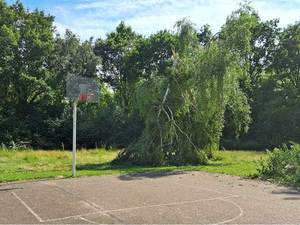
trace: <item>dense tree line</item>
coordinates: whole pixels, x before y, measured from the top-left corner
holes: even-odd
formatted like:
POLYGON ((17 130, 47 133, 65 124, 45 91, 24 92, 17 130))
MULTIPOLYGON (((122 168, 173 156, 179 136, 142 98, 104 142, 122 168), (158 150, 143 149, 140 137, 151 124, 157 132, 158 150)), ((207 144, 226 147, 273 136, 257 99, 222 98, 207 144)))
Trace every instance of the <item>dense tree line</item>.
POLYGON ((109 147, 126 148, 119 156, 119 160, 130 160, 136 163, 157 165, 168 164, 193 164, 204 163, 212 154, 212 150, 220 148, 257 150, 275 147, 289 141, 297 142, 300 137, 300 110, 299 105, 300 65, 300 23, 296 22, 284 28, 279 28, 279 20, 261 21, 259 15, 249 3, 244 3, 228 17, 218 33, 213 34, 208 23, 199 28, 186 18, 176 22, 175 26, 177 32, 162 30, 146 38, 133 31, 131 27, 122 22, 104 38, 92 39, 83 41, 70 30, 66 30, 64 36, 60 36, 53 25, 54 17, 38 10, 29 11, 18 1, 10 6, 4 0, 0 1, 0 144, 10 148, 25 148, 29 147, 46 149, 71 148, 72 138, 72 103, 66 101, 66 77, 70 75, 95 78, 101 82, 100 104, 79 103, 78 112, 78 146, 90 148, 104 146, 109 147))

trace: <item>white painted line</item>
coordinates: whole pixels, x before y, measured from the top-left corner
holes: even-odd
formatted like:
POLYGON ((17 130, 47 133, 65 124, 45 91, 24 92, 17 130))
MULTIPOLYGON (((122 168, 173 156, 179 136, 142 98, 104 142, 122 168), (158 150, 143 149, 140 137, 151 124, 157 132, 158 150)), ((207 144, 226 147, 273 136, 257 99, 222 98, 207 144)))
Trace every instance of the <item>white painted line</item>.
POLYGON ((226 221, 219 222, 216 224, 222 224, 229 223, 243 216, 244 212, 242 208, 237 204, 227 199, 234 198, 238 198, 239 196, 235 194, 228 193, 216 190, 207 189, 199 187, 193 185, 185 184, 174 181, 160 180, 160 182, 164 182, 169 183, 185 186, 191 188, 222 194, 226 195, 223 197, 204 199, 194 200, 190 201, 174 202, 162 204, 153 205, 149 205, 137 207, 122 208, 118 209, 107 210, 103 209, 94 203, 79 197, 74 194, 69 192, 62 188, 56 185, 47 183, 49 185, 57 188, 62 190, 71 195, 74 196, 90 206, 91 206, 99 210, 99 212, 94 213, 90 213, 79 215, 70 216, 61 218, 57 218, 44 221, 45 222, 52 222, 61 220, 74 218, 78 218, 90 223, 95 223, 95 222, 85 219, 84 216, 94 215, 99 214, 105 214, 109 216, 110 216, 114 215, 110 213, 116 212, 123 211, 135 210, 147 208, 159 207, 166 206, 181 205, 200 202, 211 201, 218 200, 227 202, 234 205, 238 208, 240 213, 235 217, 226 221))
POLYGON ((215 190, 207 189, 203 188, 188 184, 179 183, 174 181, 160 180, 162 182, 170 183, 174 184, 178 184, 180 185, 189 187, 201 190, 202 190, 218 193, 228 195, 232 197, 240 197, 237 195, 233 194, 219 191, 215 190))
POLYGON ((219 200, 223 200, 226 198, 232 198, 231 195, 230 197, 218 198, 203 199, 197 200, 187 201, 177 202, 161 204, 151 205, 136 207, 126 208, 110 210, 106 211, 107 212, 116 212, 120 211, 133 210, 147 208, 158 207, 165 206, 180 205, 194 203, 208 201, 219 200))
POLYGON ((30 207, 18 196, 13 192, 11 193, 26 207, 29 212, 31 212, 32 215, 38 220, 40 221, 38 222, 44 222, 30 207))
POLYGON ((114 215, 110 213, 104 209, 94 203, 89 201, 85 199, 80 197, 73 193, 68 191, 63 188, 58 186, 58 185, 53 184, 49 184, 47 183, 48 185, 52 185, 51 186, 56 188, 72 196, 88 205, 98 210, 100 210, 100 211, 105 213, 111 217, 116 220, 120 223, 124 223, 123 221, 118 218, 114 215))
POLYGON ((87 222, 91 224, 92 223, 93 224, 97 223, 96 222, 86 219, 80 216, 79 218, 82 220, 87 222))
POLYGON ((240 212, 241 213, 237 216, 227 221, 220 222, 217 224, 222 224, 229 223, 237 219, 242 216, 243 216, 244 212, 242 208, 237 204, 231 201, 225 199, 230 198, 234 198, 232 197, 238 198, 239 196, 239 195, 223 192, 215 190, 207 189, 199 187, 192 185, 179 183, 174 181, 170 181, 162 180, 162 182, 172 183, 175 184, 179 184, 181 185, 190 187, 195 188, 201 190, 203 190, 217 193, 222 194, 228 195, 228 197, 221 198, 217 198, 223 201, 229 202, 229 203, 233 204, 239 208, 240 212))
POLYGON ((94 213, 90 213, 79 215, 69 216, 60 218, 56 218, 43 221, 46 222, 53 222, 63 220, 75 218, 80 218, 86 216, 101 214, 107 215, 103 212, 96 212, 94 213))
POLYGON ((242 216, 243 215, 243 211, 240 206, 235 203, 225 199, 230 198, 232 198, 232 196, 228 196, 228 197, 221 198, 217 198, 205 199, 189 201, 177 202, 162 204, 152 205, 136 207, 126 208, 116 209, 91 213, 84 214, 65 217, 46 220, 43 222, 52 222, 62 220, 75 218, 79 218, 91 223, 94 222, 83 218, 85 216, 87 216, 101 214, 107 215, 107 213, 117 212, 121 211, 134 210, 147 208, 160 207, 165 206, 180 205, 194 203, 208 201, 219 200, 227 202, 235 205, 239 208, 240 212, 240 214, 236 217, 227 221, 220 222, 217 224, 222 224, 233 221, 242 216))
POLYGON ((222 224, 229 223, 243 216, 244 212, 242 208, 237 204, 233 202, 228 200, 222 199, 222 200, 230 203, 233 204, 239 208, 240 212, 240 213, 239 215, 235 217, 230 220, 225 221, 217 223, 220 224, 222 224))

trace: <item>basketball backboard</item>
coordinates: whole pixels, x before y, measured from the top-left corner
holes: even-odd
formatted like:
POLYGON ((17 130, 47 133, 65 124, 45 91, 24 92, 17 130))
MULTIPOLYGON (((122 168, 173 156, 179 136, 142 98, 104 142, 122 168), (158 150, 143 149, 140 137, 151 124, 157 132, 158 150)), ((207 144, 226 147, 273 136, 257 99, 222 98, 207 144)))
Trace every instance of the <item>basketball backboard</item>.
POLYGON ((93 78, 84 77, 78 76, 68 76, 66 80, 67 86, 67 91, 66 96, 69 101, 74 102, 79 101, 88 102, 92 102, 96 103, 99 102, 100 88, 99 82, 97 79, 93 78))

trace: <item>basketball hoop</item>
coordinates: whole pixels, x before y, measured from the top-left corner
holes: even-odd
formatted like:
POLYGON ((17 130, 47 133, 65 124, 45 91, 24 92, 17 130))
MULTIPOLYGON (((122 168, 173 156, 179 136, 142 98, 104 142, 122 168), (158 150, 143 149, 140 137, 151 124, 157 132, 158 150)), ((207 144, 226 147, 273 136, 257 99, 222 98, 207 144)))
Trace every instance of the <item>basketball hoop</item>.
POLYGON ((69 101, 73 102, 73 160, 72 165, 73 177, 77 176, 76 175, 76 133, 77 113, 77 104, 79 101, 84 102, 98 103, 99 101, 99 81, 97 81, 97 79, 90 78, 77 76, 68 76, 66 80, 67 86, 67 91, 66 96, 69 101))
POLYGON ((93 101, 95 99, 95 95, 93 94, 79 94, 78 99, 80 101, 88 102, 89 101, 93 101))

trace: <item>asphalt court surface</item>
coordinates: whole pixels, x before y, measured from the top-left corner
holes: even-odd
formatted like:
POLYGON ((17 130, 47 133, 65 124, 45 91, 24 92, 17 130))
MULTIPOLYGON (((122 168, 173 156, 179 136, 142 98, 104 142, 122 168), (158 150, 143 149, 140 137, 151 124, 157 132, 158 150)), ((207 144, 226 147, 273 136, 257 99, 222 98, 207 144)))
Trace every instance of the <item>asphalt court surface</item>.
POLYGON ((199 172, 172 172, 170 173, 154 173, 113 175, 94 177, 33 181, 24 181, 0 184, 0 224, 300 224, 300 191, 261 181, 243 179, 239 177, 199 172))

